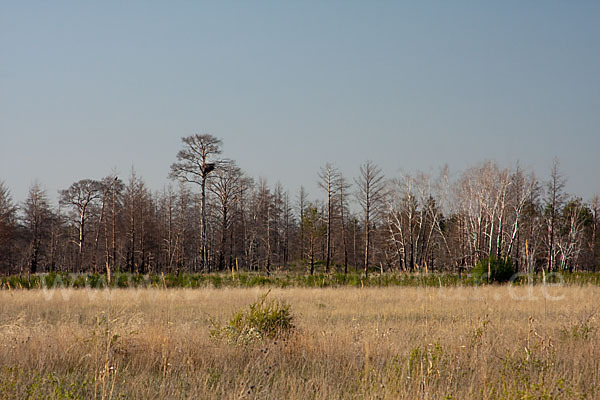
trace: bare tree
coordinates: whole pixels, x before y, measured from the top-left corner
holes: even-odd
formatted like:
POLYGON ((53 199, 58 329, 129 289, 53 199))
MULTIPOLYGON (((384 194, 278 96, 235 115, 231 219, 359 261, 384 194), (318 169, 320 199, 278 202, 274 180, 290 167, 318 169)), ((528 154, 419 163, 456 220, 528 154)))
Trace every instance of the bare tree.
POLYGON ((126 222, 125 238, 127 251, 126 252, 127 258, 126 263, 131 273, 146 273, 149 268, 159 245, 157 245, 158 240, 154 236, 154 202, 151 195, 144 182, 132 169, 128 182, 124 190, 124 215, 126 222))
POLYGON ((557 249, 559 269, 563 270, 567 268, 572 272, 577 267, 577 263, 583 246, 583 236, 585 225, 592 222, 592 212, 583 204, 581 199, 576 198, 569 201, 563 208, 559 219, 560 223, 560 228, 555 241, 557 249))
POLYGON ((303 222, 308 202, 308 193, 304 187, 305 186, 301 186, 298 193, 297 198, 297 205, 299 218, 300 222, 299 235, 299 258, 304 259, 305 254, 305 250, 304 246, 305 242, 305 235, 304 226, 303 222))
POLYGON ((348 201, 347 196, 351 186, 346 180, 344 176, 340 173, 338 177, 337 184, 337 199, 339 208, 340 216, 341 229, 342 241, 344 256, 344 273, 347 274, 348 272, 348 249, 346 229, 346 222, 348 206, 348 201))
POLYGON ((42 247, 43 243, 49 236, 52 213, 48 201, 47 194, 38 182, 34 182, 30 188, 28 196, 23 207, 24 217, 24 221, 29 234, 31 252, 30 255, 30 273, 36 273, 38 269, 38 265, 42 251, 42 247))
POLYGON ((513 249, 516 243, 517 252, 516 259, 516 267, 519 268, 522 253, 519 245, 522 220, 526 205, 533 198, 537 198, 539 190, 539 184, 533 173, 526 177, 518 164, 515 171, 510 178, 511 184, 509 194, 509 199, 510 217, 509 224, 508 247, 504 258, 508 259, 513 253, 513 249))
POLYGON ((289 192, 286 191, 283 198, 282 210, 283 216, 283 262, 284 266, 288 265, 290 254, 290 237, 292 233, 293 229, 294 220, 292 207, 290 203, 290 197, 289 192))
POLYGON ((258 228, 261 233, 261 238, 264 245, 264 255, 265 259, 264 264, 267 275, 270 275, 270 271, 272 258, 271 231, 272 225, 272 221, 271 217, 273 196, 267 184, 266 180, 261 178, 258 183, 257 194, 257 206, 258 214, 256 220, 258 224, 258 228))
POLYGON ((473 263, 479 260, 495 255, 494 250, 502 241, 498 238, 502 233, 501 226, 504 222, 505 200, 509 181, 507 170, 500 170, 494 162, 486 162, 468 169, 464 172, 457 187, 457 204, 459 204, 460 214, 466 235, 469 239, 469 252, 465 256, 473 263))
POLYGON ((380 168, 376 166, 373 162, 367 160, 360 168, 360 177, 356 180, 357 188, 356 197, 363 211, 364 227, 364 261, 363 265, 365 277, 368 277, 368 269, 370 258, 370 252, 372 224, 375 223, 381 212, 385 197, 385 184, 384 177, 380 168))
MULTIPOLYGON (((238 224, 240 225, 239 232, 239 237, 237 241, 242 249, 239 253, 242 260, 242 264, 249 267, 251 266, 251 261, 253 237, 254 230, 250 226, 252 216, 251 209, 251 194, 254 183, 251 177, 243 176, 240 180, 238 186, 238 191, 236 195, 237 201, 236 211, 238 224)), ((238 264, 236 257, 236 264, 238 264)))
POLYGON ((284 218, 285 210, 285 201, 286 193, 281 183, 278 181, 273 189, 271 219, 272 223, 271 223, 274 248, 274 259, 280 267, 283 263, 285 251, 285 246, 284 242, 285 238, 285 223, 284 218))
POLYGON ((327 198, 326 233, 326 273, 329 273, 329 269, 331 261, 331 243, 333 215, 334 199, 335 192, 338 185, 339 177, 339 171, 330 163, 326 163, 321 169, 319 173, 319 178, 318 185, 325 191, 327 198))
POLYGON ((105 231, 106 261, 107 279, 110 283, 110 271, 115 269, 117 265, 116 240, 117 236, 117 220, 120 209, 122 192, 124 188, 124 184, 114 171, 112 174, 105 178, 105 184, 108 189, 107 195, 109 198, 104 201, 110 201, 111 236, 110 237, 110 252, 109 249, 107 228, 108 218, 106 218, 105 231))
POLYGON ((448 241, 448 235, 446 231, 446 217, 444 217, 444 213, 450 214, 450 206, 448 203, 448 198, 450 190, 449 177, 449 169, 446 164, 440 170, 440 172, 433 184, 433 189, 434 193, 432 201, 427 202, 428 212, 432 220, 433 226, 439 239, 439 244, 440 252, 438 255, 442 262, 449 263, 448 267, 456 268, 457 264, 457 259, 453 258, 448 241))
POLYGON ((140 199, 140 190, 141 182, 138 178, 133 168, 132 168, 128 182, 125 188, 124 197, 124 209, 127 222, 127 240, 128 244, 127 249, 127 258, 126 262, 129 270, 132 273, 136 272, 136 244, 137 227, 139 223, 138 218, 138 210, 140 199))
POLYGON ((171 165, 171 170, 170 177, 174 179, 178 179, 200 185, 201 189, 201 267, 205 269, 208 267, 207 262, 207 232, 206 209, 206 183, 210 173, 217 167, 217 160, 213 160, 215 156, 221 153, 221 149, 222 141, 209 134, 196 135, 182 138, 184 144, 184 148, 178 152, 177 157, 178 161, 171 165))
POLYGON ((160 264, 169 272, 173 272, 174 241, 175 236, 174 229, 175 200, 176 196, 171 185, 164 187, 158 198, 157 204, 158 208, 157 211, 159 223, 160 235, 160 264))
MULTIPOLYGON (((224 268, 226 248, 226 244, 228 239, 228 234, 231 227, 232 217, 232 209, 239 193, 238 185, 242 175, 240 168, 235 165, 235 162, 231 161, 222 164, 221 168, 217 169, 214 178, 209 185, 209 189, 215 196, 218 202, 221 221, 221 235, 217 266, 220 270, 224 268)), ((231 268, 232 259, 230 254, 229 267, 231 268)))
MULTIPOLYGON (((114 171, 112 174, 102 179, 100 187, 101 191, 101 207, 99 223, 102 227, 104 234, 104 256, 105 270, 108 284, 111 280, 111 272, 114 268, 116 261, 116 223, 118 211, 117 208, 119 196, 124 186, 122 182, 118 177, 114 171)), ((94 259, 94 269, 96 269, 96 256, 100 242, 100 225, 96 231, 94 259)))
POLYGON ((590 239, 589 244, 591 255, 591 259, 593 271, 596 272, 598 263, 599 249, 599 245, 598 240, 599 236, 598 231, 600 227, 600 195, 595 195, 592 200, 591 207, 592 218, 591 231, 591 235, 590 239))
POLYGON ((85 179, 74 183, 67 189, 60 191, 60 201, 61 205, 72 206, 75 211, 77 216, 76 223, 78 231, 78 237, 76 241, 78 248, 77 268, 81 269, 85 253, 86 224, 89 218, 89 212, 90 208, 101 195, 101 183, 95 180, 85 179))
POLYGON ((12 258, 14 257, 12 249, 15 238, 16 222, 16 208, 14 205, 9 191, 2 181, 0 181, 0 270, 5 269, 10 273, 10 269, 14 262, 12 258))
MULTIPOLYGON (((105 240, 109 239, 108 238, 106 224, 106 213, 108 201, 108 193, 110 189, 110 185, 106 178, 100 181, 100 189, 99 189, 101 193, 100 198, 101 202, 100 213, 96 229, 94 243, 94 247, 92 257, 93 272, 96 273, 98 272, 98 252, 100 244, 100 239, 101 227, 104 227, 105 240)), ((110 271, 108 268, 106 271, 107 281, 110 282, 110 271)))
POLYGON ((306 207, 304 218, 301 223, 305 232, 307 233, 309 242, 308 251, 310 270, 310 274, 313 275, 315 267, 315 245, 317 240, 323 236, 326 230, 326 226, 323 223, 323 219, 321 214, 316 206, 309 203, 306 207))
MULTIPOLYGON (((437 199, 433 189, 430 176, 420 171, 416 176, 405 174, 393 181, 393 189, 388 197, 388 220, 389 240, 401 267, 410 271, 425 265, 433 247, 432 240, 435 232, 441 233, 440 221, 441 217, 437 199)), ((434 186, 440 186, 439 182, 434 186)), ((430 256, 430 264, 433 263, 430 256)))
POLYGON ((186 257, 189 241, 187 240, 189 231, 188 226, 188 220, 191 194, 183 182, 180 181, 179 194, 176 204, 177 218, 177 222, 175 238, 174 256, 178 274, 187 267, 188 270, 190 270, 186 257))
POLYGON ((559 171, 559 162, 556 157, 553 162, 550 179, 547 183, 546 188, 546 196, 545 200, 546 210, 547 236, 547 247, 548 251, 547 262, 547 267, 548 271, 553 271, 556 267, 557 248, 556 247, 556 236, 557 220, 565 201, 566 197, 564 190, 566 184, 566 180, 559 171))

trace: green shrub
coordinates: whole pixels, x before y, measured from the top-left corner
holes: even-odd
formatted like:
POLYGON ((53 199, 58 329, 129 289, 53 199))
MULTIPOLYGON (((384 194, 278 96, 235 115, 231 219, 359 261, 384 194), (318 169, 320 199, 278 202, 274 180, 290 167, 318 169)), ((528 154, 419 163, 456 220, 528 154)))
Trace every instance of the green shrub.
POLYGON ((108 284, 106 280, 106 276, 104 274, 100 274, 94 273, 95 274, 91 274, 87 275, 86 282, 86 287, 94 289, 102 289, 108 287, 108 284))
POLYGON ((51 272, 49 273, 43 277, 43 283, 45 286, 45 288, 51 288, 54 286, 57 276, 56 272, 51 272))
POLYGON ((480 260, 475 266, 472 271, 472 276, 476 282, 480 283, 487 282, 491 283, 494 282, 508 282, 516 272, 516 271, 510 259, 505 260, 503 259, 498 259, 494 256, 480 260), (489 266, 489 271, 490 275, 488 280, 488 264, 489 266))
POLYGON ((218 338, 225 337, 230 343, 239 344, 246 344, 267 339, 274 339, 287 336, 294 330, 293 317, 291 313, 289 305, 281 301, 267 301, 268 292, 249 306, 247 310, 240 310, 233 315, 225 327, 221 327, 215 326, 210 332, 212 337, 218 338))
POLYGON ((117 286, 120 288, 125 288, 129 287, 129 281, 130 275, 126 273, 122 273, 118 275, 117 282, 117 286))
POLYGON ((211 276, 211 282, 213 287, 215 288, 219 288, 223 286, 223 278, 221 275, 217 274, 211 276))
POLYGON ((254 276, 253 276, 248 280, 247 285, 252 287, 255 286, 266 286, 272 284, 272 280, 268 277, 260 275, 256 275, 254 276))

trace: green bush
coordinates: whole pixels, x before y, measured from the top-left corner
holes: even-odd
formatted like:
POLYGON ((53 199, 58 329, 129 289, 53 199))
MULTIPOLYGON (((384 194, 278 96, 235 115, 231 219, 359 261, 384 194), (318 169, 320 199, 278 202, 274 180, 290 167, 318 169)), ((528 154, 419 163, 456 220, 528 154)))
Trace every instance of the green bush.
POLYGON ((248 280, 247 285, 252 287, 257 286, 266 286, 272 284, 272 279, 269 277, 258 275, 254 275, 256 276, 253 276, 248 280))
POLYGON ((121 273, 122 274, 119 274, 117 280, 116 278, 117 284, 117 286, 120 288, 125 288, 129 287, 129 278, 130 278, 129 274, 125 273, 121 273))
POLYGON ((224 328, 216 326, 210 332, 212 337, 218 338, 225 337, 230 343, 239 344, 246 344, 267 339, 274 339, 286 336, 294 330, 293 317, 291 313, 289 304, 279 301, 267 301, 268 292, 249 306, 247 310, 241 310, 235 313, 224 328))
POLYGON ((500 283, 509 281, 516 271, 510 259, 505 260, 503 259, 498 259, 494 256, 480 260, 478 262, 472 270, 472 276, 475 281, 479 283, 490 282, 488 283, 496 282, 500 283), (490 275, 488 280, 488 264, 489 266, 489 271, 490 275))
POLYGON ((106 277, 104 274, 100 274, 94 273, 95 274, 91 274, 87 275, 86 282, 86 287, 94 289, 103 289, 108 287, 108 283, 107 282, 106 277))

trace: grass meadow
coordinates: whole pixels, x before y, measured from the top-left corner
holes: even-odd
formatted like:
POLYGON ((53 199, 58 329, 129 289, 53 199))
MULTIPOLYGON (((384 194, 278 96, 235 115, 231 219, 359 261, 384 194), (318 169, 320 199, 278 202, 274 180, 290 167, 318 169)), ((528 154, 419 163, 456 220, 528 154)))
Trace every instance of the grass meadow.
POLYGON ((293 332, 278 337, 236 342, 210 334, 215 327, 226 326, 231 317, 267 293, 266 288, 139 289, 104 289, 0 290, 0 399, 87 399, 363 399, 600 399, 600 352, 597 313, 600 297, 600 288, 593 286, 489 286, 478 287, 272 288, 267 298, 287 303, 293 316, 293 332))

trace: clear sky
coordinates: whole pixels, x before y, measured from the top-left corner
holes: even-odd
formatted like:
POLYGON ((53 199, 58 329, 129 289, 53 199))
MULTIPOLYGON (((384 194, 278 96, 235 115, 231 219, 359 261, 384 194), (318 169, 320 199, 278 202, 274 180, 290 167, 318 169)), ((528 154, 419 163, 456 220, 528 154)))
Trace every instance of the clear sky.
POLYGON ((29 185, 37 178, 55 200, 57 191, 82 178, 102 178, 114 168, 126 179, 132 165, 153 191, 168 183, 167 174, 181 145, 180 138, 196 133, 210 133, 224 140, 224 155, 236 160, 249 175, 266 177, 271 184, 279 181, 294 194, 302 183, 313 197, 322 197, 314 187, 319 167, 330 160, 349 177, 357 176, 359 165, 369 158, 379 164, 389 178, 401 171, 435 171, 446 162, 454 173, 488 158, 506 167, 517 161, 535 170, 541 178, 546 178, 555 155, 569 180, 568 190, 587 200, 600 191, 600 1, 590 1, 279 1, 72 1, 0 1, 0 176, 18 202, 25 199, 29 185))

